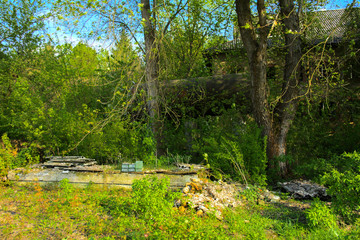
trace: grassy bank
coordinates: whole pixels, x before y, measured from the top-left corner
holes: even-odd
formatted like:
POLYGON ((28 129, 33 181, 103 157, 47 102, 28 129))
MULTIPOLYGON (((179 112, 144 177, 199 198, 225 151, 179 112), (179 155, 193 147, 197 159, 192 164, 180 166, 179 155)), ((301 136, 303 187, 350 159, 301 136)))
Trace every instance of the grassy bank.
POLYGON ((360 235, 360 224, 355 224, 351 226, 338 224, 331 227, 321 224, 311 225, 306 215, 306 204, 292 200, 281 201, 277 203, 260 202, 242 195, 243 203, 240 207, 224 210, 222 221, 211 215, 199 216, 190 208, 180 210, 172 207, 172 199, 173 193, 164 192, 162 186, 150 189, 143 189, 141 194, 125 190, 110 190, 89 186, 84 189, 77 189, 63 180, 59 185, 49 185, 43 188, 37 184, 21 186, 0 186, 0 239, 7 239, 358 239, 360 235))

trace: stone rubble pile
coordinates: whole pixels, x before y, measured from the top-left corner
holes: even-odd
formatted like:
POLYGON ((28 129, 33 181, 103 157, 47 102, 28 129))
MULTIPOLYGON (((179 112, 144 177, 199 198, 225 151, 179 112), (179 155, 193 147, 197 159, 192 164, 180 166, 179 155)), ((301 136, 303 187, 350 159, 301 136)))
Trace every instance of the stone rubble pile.
POLYGON ((214 214, 218 219, 222 219, 222 210, 226 207, 235 207, 241 204, 237 197, 238 195, 238 191, 236 187, 221 181, 217 182, 210 182, 206 179, 191 178, 191 182, 186 184, 182 191, 183 192, 183 196, 182 200, 177 200, 174 205, 179 208, 179 211, 185 211, 185 208, 191 208, 196 210, 196 214, 200 216, 204 214, 214 214))
POLYGON ((315 183, 312 183, 308 181, 303 181, 295 180, 290 182, 278 183, 279 187, 284 191, 290 193, 292 197, 299 200, 303 200, 316 198, 320 198, 321 200, 325 200, 329 199, 329 197, 326 192, 326 187, 320 185, 315 183))

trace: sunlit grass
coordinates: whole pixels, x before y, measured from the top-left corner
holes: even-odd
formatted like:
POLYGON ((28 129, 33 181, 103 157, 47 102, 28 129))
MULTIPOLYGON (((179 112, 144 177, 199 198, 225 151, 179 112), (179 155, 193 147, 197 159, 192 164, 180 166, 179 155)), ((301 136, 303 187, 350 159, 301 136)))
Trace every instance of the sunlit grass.
POLYGON ((313 228, 309 227, 302 209, 291 208, 278 204, 263 203, 259 205, 255 203, 245 203, 237 208, 223 210, 223 220, 219 220, 214 216, 198 216, 191 208, 183 211, 176 209, 171 210, 171 216, 161 215, 161 219, 156 215, 152 218, 146 218, 140 213, 133 211, 131 199, 131 192, 125 189, 111 190, 95 186, 90 186, 84 189, 75 188, 66 182, 61 185, 48 185, 43 187, 37 184, 25 186, 0 186, 0 233, 1 239, 335 239, 357 239, 360 233, 359 225, 347 226, 330 229, 313 228))

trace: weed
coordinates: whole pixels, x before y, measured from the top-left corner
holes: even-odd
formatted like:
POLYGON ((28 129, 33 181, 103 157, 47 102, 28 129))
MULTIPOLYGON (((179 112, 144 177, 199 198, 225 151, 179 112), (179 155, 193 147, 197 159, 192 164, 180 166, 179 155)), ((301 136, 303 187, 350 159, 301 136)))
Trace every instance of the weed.
POLYGON ((308 222, 311 227, 317 227, 334 229, 337 225, 336 220, 336 218, 328 207, 322 202, 318 199, 315 199, 312 204, 311 208, 307 210, 306 209, 306 214, 308 222))

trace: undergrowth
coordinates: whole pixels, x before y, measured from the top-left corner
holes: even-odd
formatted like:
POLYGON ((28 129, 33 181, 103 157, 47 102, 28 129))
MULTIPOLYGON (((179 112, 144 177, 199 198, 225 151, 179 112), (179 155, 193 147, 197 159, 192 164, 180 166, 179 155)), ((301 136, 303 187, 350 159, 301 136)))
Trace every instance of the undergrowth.
POLYGON ((134 183, 132 191, 121 189, 105 189, 91 184, 84 189, 75 188, 65 180, 58 185, 41 186, 37 184, 22 186, 0 187, 0 235, 2 239, 357 239, 360 235, 360 226, 358 222, 352 225, 341 226, 327 219, 329 212, 321 205, 314 204, 314 208, 306 213, 300 208, 293 209, 283 204, 261 203, 246 198, 242 199, 242 203, 240 207, 222 210, 222 221, 211 215, 197 216, 194 210, 190 209, 180 210, 173 207, 174 198, 179 197, 179 193, 169 190, 167 180, 161 180, 154 178, 147 178, 134 183))

